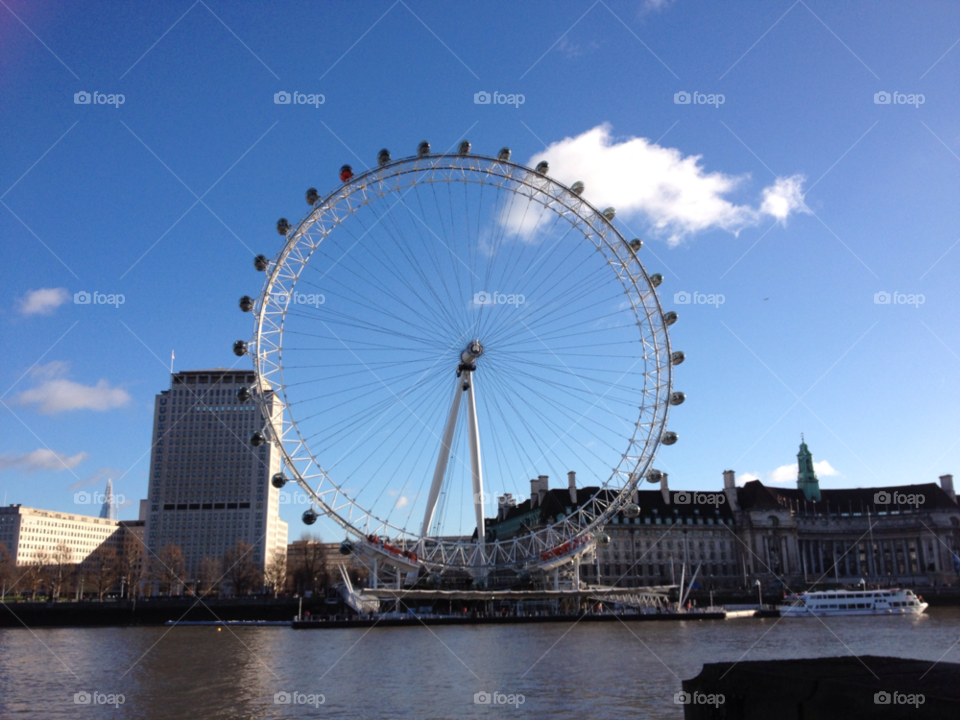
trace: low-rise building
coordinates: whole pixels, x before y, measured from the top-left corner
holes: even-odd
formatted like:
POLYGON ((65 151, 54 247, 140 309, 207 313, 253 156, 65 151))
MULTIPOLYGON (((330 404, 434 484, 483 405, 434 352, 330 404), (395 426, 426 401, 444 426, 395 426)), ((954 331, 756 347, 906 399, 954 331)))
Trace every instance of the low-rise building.
POLYGON ((39 562, 48 562, 51 555, 61 544, 69 548, 69 564, 81 564, 100 547, 109 547, 121 554, 126 527, 121 521, 72 513, 51 511, 14 504, 0 508, 0 542, 4 543, 14 559, 15 566, 24 566, 39 562))

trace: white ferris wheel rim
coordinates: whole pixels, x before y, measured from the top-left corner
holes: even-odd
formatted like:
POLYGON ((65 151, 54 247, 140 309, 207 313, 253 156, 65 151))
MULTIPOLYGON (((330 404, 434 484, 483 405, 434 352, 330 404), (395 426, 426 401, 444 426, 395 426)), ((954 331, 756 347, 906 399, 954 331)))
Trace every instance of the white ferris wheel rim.
POLYGON ((628 242, 607 217, 572 189, 519 163, 477 154, 431 154, 395 160, 356 175, 314 204, 305 216, 287 232, 283 249, 269 264, 267 276, 254 308, 254 336, 248 347, 256 372, 257 400, 265 411, 267 390, 281 395, 280 414, 265 412, 267 437, 278 445, 287 472, 325 516, 341 527, 348 539, 362 542, 371 535, 386 537, 406 551, 413 551, 424 568, 530 567, 542 564, 543 554, 571 541, 591 541, 625 503, 651 467, 667 423, 672 385, 671 348, 664 313, 651 278, 628 242), (563 217, 602 253, 628 294, 644 351, 635 364, 642 364, 644 379, 639 416, 627 449, 597 493, 570 515, 530 534, 482 545, 465 538, 432 537, 397 526, 359 504, 326 470, 303 436, 287 400, 283 360, 283 336, 288 309, 277 298, 290 296, 315 250, 342 221, 370 203, 421 184, 441 182, 485 183, 520 195, 563 217))

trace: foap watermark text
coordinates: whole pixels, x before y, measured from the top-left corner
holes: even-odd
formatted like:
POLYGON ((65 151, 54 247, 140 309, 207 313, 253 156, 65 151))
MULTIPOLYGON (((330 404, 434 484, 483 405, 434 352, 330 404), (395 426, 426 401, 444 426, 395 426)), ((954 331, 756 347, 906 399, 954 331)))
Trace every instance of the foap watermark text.
POLYGON ((275 705, 310 705, 317 707, 325 703, 325 695, 317 693, 308 693, 281 691, 274 694, 273 701, 275 705))
POLYGON ((717 308, 721 305, 725 303, 725 296, 722 294, 707 294, 696 291, 692 293, 685 291, 681 291, 674 294, 674 303, 682 305, 687 305, 691 304, 698 305, 712 305, 717 308))
POLYGON ((701 93, 695 90, 692 94, 685 91, 681 91, 674 94, 674 103, 681 105, 712 105, 716 108, 725 103, 725 96, 722 94, 709 94, 701 93))
POLYGON ((474 294, 474 305, 512 305, 516 307, 525 303, 525 296, 522 294, 506 294, 495 291, 492 294, 484 290, 474 294))
POLYGON ((680 691, 674 694, 674 703, 680 705, 711 705, 716 708, 725 703, 725 695, 718 693, 714 694, 680 691))
POLYGON ((116 108, 125 103, 125 96, 122 94, 108 94, 95 91, 92 94, 86 91, 80 91, 74 94, 74 103, 80 105, 112 105, 116 108))
POLYGON ((925 703, 925 696, 922 694, 910 694, 895 692, 880 691, 874 694, 874 703, 877 705, 911 705, 916 708, 925 703))
POLYGON ((491 692, 482 691, 474 694, 473 699, 474 704, 481 705, 503 705, 512 706, 516 708, 525 703, 525 696, 522 694, 506 694, 495 691, 491 692))
POLYGON ((903 493, 895 491, 891 492, 884 491, 880 491, 874 494, 874 501, 875 505, 902 505, 918 507, 925 503, 925 496, 920 493, 903 493))
POLYGON ((98 305, 114 305, 116 308, 125 303, 125 296, 122 294, 107 294, 96 291, 92 293, 85 291, 80 291, 74 294, 74 303, 80 305, 87 305, 91 304, 98 305))
POLYGON ((885 291, 881 291, 874 294, 874 303, 880 305, 912 305, 917 308, 921 305, 925 303, 925 297, 923 294, 901 293, 895 290, 891 293, 885 291))
POLYGON ((316 108, 325 103, 325 96, 319 93, 311 94, 301 93, 295 90, 292 94, 285 91, 281 91, 274 94, 274 104, 283 105, 311 105, 316 108))
MULTIPOLYGON (((91 493, 86 491, 80 491, 74 494, 74 500, 75 504, 80 504, 85 505, 90 504, 101 505, 107 502, 107 497, 104 493, 96 492, 91 493)), ((124 496, 120 494, 115 494, 111 496, 111 503, 119 506, 123 504, 125 500, 124 496)))
POLYGON ((525 96, 522 94, 506 94, 495 91, 492 94, 485 91, 481 91, 474 94, 474 103, 480 105, 512 105, 517 108, 521 105, 525 103, 525 96))
POLYGON ((874 103, 880 105, 912 105, 916 108, 925 103, 925 96, 922 94, 908 94, 900 93, 896 90, 892 93, 881 91, 874 94, 874 103))
POLYGON ((73 703, 77 705, 112 705, 117 708, 126 702, 124 694, 102 693, 95 690, 94 692, 82 691, 73 694, 73 703))
POLYGON ((293 292, 291 293, 273 293, 273 298, 274 302, 285 307, 291 305, 309 305, 315 307, 325 304, 325 296, 322 294, 309 294, 293 292))
POLYGON ((704 493, 685 491, 675 492, 673 496, 673 503, 677 505, 712 505, 716 506, 723 505, 726 501, 726 496, 721 493, 704 493))

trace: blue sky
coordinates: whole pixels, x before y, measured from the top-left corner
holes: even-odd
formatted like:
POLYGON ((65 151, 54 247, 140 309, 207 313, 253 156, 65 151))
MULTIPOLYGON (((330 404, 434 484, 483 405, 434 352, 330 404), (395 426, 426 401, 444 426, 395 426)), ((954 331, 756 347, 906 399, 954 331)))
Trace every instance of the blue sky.
MULTIPOLYGON (((442 150, 466 135, 477 152, 492 154, 506 144, 521 162, 546 158, 561 182, 585 179, 590 202, 618 205, 617 226, 625 236, 644 238, 643 263, 665 277, 660 299, 681 318, 670 331, 674 347, 688 354, 674 385, 689 398, 669 419, 681 442, 658 455, 675 488, 715 489, 725 469, 782 482, 804 431, 827 488, 925 482, 960 469, 960 318, 955 287, 960 265, 960 102, 960 9, 950 3, 903 4, 620 2, 446 4, 415 2, 344 4, 276 3, 267 8, 214 2, 67 6, 6 1, 0 12, 0 230, 6 261, 0 270, 0 315, 6 347, 0 378, 4 434, 0 446, 0 484, 8 502, 76 512, 72 493, 114 477, 116 492, 135 501, 146 494, 153 395, 167 386, 171 349, 178 369, 233 365, 232 341, 250 335, 250 318, 236 310, 237 297, 260 290, 251 257, 279 251, 276 218, 302 216, 304 189, 333 190, 341 164, 372 165, 381 146, 406 156, 425 138, 442 150), (764 210, 769 191, 789 179, 793 190, 778 215, 764 210), (78 291, 124 295, 120 306, 73 304, 78 291), (323 94, 318 106, 274 104, 278 91, 323 94), (480 91, 524 95, 522 106, 474 103, 480 91), (74 103, 75 93, 123 94, 123 105, 74 103), (680 92, 723 95, 723 104, 677 104, 680 92), (678 292, 723 296, 722 304, 677 304, 678 292), (659 189, 668 185, 677 197, 639 190, 642 175, 659 189), (888 305, 874 301, 883 292, 899 294, 888 305), (884 91, 905 102, 878 103, 884 91)), ((135 502, 120 517, 136 517, 135 502)))

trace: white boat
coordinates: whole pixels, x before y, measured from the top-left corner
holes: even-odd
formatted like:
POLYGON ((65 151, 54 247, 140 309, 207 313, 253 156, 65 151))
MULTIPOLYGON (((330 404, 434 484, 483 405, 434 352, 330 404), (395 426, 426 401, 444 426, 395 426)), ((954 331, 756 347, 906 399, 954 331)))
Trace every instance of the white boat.
POLYGON ((826 616, 893 615, 917 615, 923 613, 928 605, 910 589, 893 588, 882 590, 852 591, 842 590, 807 592, 789 596, 779 610, 782 617, 826 616))

